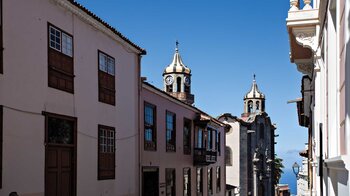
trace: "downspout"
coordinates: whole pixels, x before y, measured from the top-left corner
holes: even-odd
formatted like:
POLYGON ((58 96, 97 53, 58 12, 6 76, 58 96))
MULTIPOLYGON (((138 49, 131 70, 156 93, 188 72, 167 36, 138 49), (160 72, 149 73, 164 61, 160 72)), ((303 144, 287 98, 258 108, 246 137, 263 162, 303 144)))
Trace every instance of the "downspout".
POLYGON ((320 153, 319 151, 320 154, 318 166, 319 168, 320 185, 320 195, 323 196, 323 125, 321 122, 319 125, 320 137, 320 141, 318 142, 320 142, 319 146, 320 145, 319 149, 320 153))
POLYGON ((141 161, 141 144, 140 146, 141 141, 140 136, 141 136, 140 117, 140 108, 141 92, 142 88, 141 73, 141 60, 142 54, 138 54, 137 59, 137 82, 138 86, 137 91, 137 118, 138 136, 138 144, 137 142, 138 150, 138 166, 137 164, 138 170, 137 169, 138 173, 138 194, 136 195, 141 195, 142 186, 142 182, 141 161))

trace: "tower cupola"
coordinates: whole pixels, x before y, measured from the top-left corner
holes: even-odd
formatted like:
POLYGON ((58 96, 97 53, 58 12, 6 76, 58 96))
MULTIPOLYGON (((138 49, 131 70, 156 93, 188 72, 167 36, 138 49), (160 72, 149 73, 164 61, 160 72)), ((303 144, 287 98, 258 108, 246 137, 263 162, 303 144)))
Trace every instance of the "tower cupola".
POLYGON ((244 97, 244 113, 250 114, 251 113, 255 113, 264 112, 265 110, 265 96, 258 88, 255 77, 256 77, 254 73, 254 75, 253 82, 250 90, 244 97))
POLYGON ((165 69, 163 75, 164 87, 164 91, 177 98, 180 100, 185 102, 191 105, 194 103, 194 95, 191 94, 191 69, 186 66, 183 62, 179 52, 178 45, 179 45, 178 41, 176 41, 176 45, 175 52, 172 62, 165 69))

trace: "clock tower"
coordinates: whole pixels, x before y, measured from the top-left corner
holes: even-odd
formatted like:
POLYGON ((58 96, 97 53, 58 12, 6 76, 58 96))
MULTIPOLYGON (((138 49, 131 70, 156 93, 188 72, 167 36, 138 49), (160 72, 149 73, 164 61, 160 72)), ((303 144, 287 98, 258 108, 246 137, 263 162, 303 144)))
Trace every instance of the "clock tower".
POLYGON ((164 91, 182 101, 188 104, 192 105, 194 102, 194 96, 191 92, 191 70, 187 67, 184 64, 179 53, 178 46, 179 43, 176 40, 176 47, 175 52, 172 63, 165 68, 163 75, 164 87, 164 91))

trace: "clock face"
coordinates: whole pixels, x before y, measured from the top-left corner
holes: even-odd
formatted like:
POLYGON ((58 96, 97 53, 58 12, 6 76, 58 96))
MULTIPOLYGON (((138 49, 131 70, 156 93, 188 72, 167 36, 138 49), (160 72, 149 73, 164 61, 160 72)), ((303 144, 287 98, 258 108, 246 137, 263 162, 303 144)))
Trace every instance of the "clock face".
POLYGON ((165 81, 166 85, 170 85, 174 82, 174 78, 173 77, 169 75, 170 76, 166 76, 165 79, 165 81))
POLYGON ((189 77, 185 77, 184 79, 185 85, 189 86, 191 83, 191 81, 189 77))

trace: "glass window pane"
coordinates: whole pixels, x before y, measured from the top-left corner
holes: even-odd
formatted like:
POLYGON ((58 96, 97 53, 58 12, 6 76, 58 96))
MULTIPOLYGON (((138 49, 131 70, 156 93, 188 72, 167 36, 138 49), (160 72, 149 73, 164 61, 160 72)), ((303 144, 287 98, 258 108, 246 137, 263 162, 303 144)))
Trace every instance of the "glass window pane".
POLYGON ((72 57, 72 37, 71 37, 68 35, 64 33, 62 33, 62 52, 67 55, 72 57))
POLYGON ((115 75, 115 66, 114 59, 109 57, 108 57, 107 61, 108 60, 107 64, 108 68, 108 74, 113 75, 115 75))
POLYGON ((68 120, 50 117, 48 119, 48 141, 49 143, 58 144, 73 144, 74 134, 74 122, 68 120))

